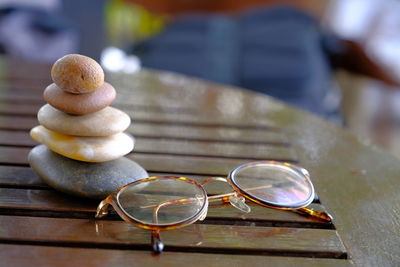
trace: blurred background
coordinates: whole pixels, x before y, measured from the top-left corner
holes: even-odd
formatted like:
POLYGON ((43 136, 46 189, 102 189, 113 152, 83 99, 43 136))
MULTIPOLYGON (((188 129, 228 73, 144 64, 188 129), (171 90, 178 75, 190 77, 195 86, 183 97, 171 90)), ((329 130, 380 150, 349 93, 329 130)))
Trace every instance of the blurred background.
POLYGON ((49 63, 68 53, 80 53, 98 60, 106 70, 132 73, 143 67, 172 71, 221 83, 238 86, 273 96, 291 104, 319 115, 386 149, 400 158, 400 0, 230 0, 207 1, 195 0, 0 0, 0 53, 10 58, 49 63))

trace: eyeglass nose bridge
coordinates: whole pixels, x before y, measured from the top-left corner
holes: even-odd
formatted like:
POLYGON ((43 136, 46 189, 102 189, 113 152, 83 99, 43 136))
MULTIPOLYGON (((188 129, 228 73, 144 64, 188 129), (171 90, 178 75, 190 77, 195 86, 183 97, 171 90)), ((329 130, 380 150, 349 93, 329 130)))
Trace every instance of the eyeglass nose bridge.
MULTIPOLYGON (((220 199, 224 202, 228 202, 234 207, 242 211, 243 212, 247 213, 251 212, 251 208, 245 203, 245 199, 240 193, 236 191, 237 192, 211 197, 209 198, 210 200, 216 197, 216 199, 220 199)), ((205 180, 200 184, 204 186, 204 185, 210 182, 218 181, 227 183, 232 187, 227 178, 219 177, 210 177, 205 180)), ((204 217, 204 219, 207 213, 205 213, 204 217)))

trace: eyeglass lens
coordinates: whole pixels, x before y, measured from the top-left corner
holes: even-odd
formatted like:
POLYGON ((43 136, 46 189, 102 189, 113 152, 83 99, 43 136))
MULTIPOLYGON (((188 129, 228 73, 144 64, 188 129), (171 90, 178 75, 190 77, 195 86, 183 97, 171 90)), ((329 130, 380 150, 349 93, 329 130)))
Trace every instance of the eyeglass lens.
POLYGON ((231 182, 252 198, 273 206, 279 207, 298 208, 309 204, 312 200, 314 196, 314 190, 310 180, 305 174, 294 168, 289 165, 271 163, 264 162, 247 164, 240 166, 230 173, 231 182))
POLYGON ((187 181, 176 179, 159 178, 145 182, 130 185, 119 192, 117 196, 117 200, 120 206, 128 216, 135 220, 144 224, 159 225, 168 225, 177 224, 185 221, 198 214, 205 204, 206 198, 204 191, 199 187, 187 181))

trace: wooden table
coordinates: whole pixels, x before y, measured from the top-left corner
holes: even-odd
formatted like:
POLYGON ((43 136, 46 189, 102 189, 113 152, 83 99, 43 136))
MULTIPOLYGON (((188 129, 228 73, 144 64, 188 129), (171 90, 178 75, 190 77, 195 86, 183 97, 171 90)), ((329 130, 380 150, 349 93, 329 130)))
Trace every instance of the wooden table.
MULTIPOLYGON (((167 249, 159 256, 150 252, 150 232, 131 226, 115 216, 109 219, 95 220, 94 213, 98 201, 70 197, 48 187, 32 172, 27 162, 27 153, 36 143, 29 138, 28 130, 37 124, 36 112, 43 103, 42 91, 50 82, 50 66, 7 62, 3 60, 0 65, 2 72, 0 95, 0 257, 2 266, 113 266, 271 266, 391 266, 400 265, 400 195, 400 164, 398 160, 346 131, 315 116, 298 110, 268 97, 244 90, 184 77, 176 74, 146 70, 133 74, 107 74, 107 80, 118 90, 118 98, 113 105, 129 113, 133 122, 129 130, 137 139, 135 150, 128 156, 141 164, 153 175, 182 175, 199 180, 215 175, 224 176, 236 165, 250 161, 268 159, 293 162, 302 165, 310 171, 318 196, 312 206, 318 209, 325 209, 335 217, 334 225, 328 224, 288 211, 281 211, 252 205, 252 213, 244 214, 228 205, 211 205, 206 221, 176 230, 161 232, 167 249)), ((230 189, 210 187, 208 192, 215 193, 230 189)))

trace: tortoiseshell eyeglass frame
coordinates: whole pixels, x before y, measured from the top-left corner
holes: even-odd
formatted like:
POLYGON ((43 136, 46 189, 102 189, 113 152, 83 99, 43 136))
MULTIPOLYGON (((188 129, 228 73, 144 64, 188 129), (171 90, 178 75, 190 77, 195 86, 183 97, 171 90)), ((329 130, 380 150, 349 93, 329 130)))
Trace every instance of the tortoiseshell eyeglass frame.
MULTIPOLYGON (((142 179, 126 185, 120 188, 101 202, 98 206, 95 217, 98 218, 102 218, 108 214, 109 205, 111 205, 117 213, 123 220, 140 228, 151 230, 152 238, 152 247, 154 252, 159 253, 163 251, 164 246, 161 240, 159 230, 170 230, 190 225, 198 220, 202 220, 206 217, 208 206, 208 199, 207 194, 203 186, 195 181, 185 177, 169 176, 160 176, 158 177, 151 177, 142 179), (180 180, 192 184, 197 187, 203 195, 204 201, 202 206, 197 213, 183 221, 172 224, 165 225, 151 224, 145 223, 135 219, 131 216, 129 216, 119 202, 118 198, 121 192, 128 187, 129 187, 148 182, 155 181, 158 180, 180 180)), ((166 202, 154 207, 157 213, 160 206, 173 202, 166 202)))
MULTIPOLYGON (((314 189, 307 170, 299 166, 287 163, 272 161, 258 161, 256 162, 251 162, 240 165, 235 168, 229 173, 228 178, 218 177, 211 177, 200 183, 185 177, 169 176, 162 176, 145 178, 126 185, 120 188, 101 202, 97 209, 96 218, 102 218, 108 214, 109 205, 112 206, 120 217, 127 222, 144 229, 151 230, 151 237, 153 251, 159 253, 163 251, 164 247, 160 237, 160 230, 169 230, 187 226, 199 220, 204 220, 207 214, 209 202, 220 201, 229 202, 235 207, 248 213, 251 209, 245 203, 245 198, 260 205, 271 208, 285 210, 294 210, 300 212, 327 222, 332 222, 333 219, 331 215, 323 211, 315 211, 307 207, 314 199, 314 189), (196 214, 180 222, 165 225, 161 224, 148 224, 135 219, 126 212, 119 202, 118 198, 121 192, 128 187, 137 185, 143 183, 161 180, 180 180, 194 185, 202 192, 204 199, 203 204, 196 214), (279 166, 283 166, 292 170, 303 177, 309 185, 311 192, 308 198, 295 206, 284 206, 274 203, 270 203, 257 198, 253 196, 249 193, 249 188, 245 189, 241 188, 236 182, 234 178, 235 174, 242 169, 260 166, 265 164, 279 166), (219 195, 207 196, 207 193, 203 186, 212 181, 220 181, 229 183, 235 192, 219 195), (234 198, 236 202, 232 201, 234 198)), ((158 211, 162 206, 179 203, 185 203, 193 201, 198 198, 193 197, 189 198, 184 198, 165 202, 158 205, 148 206, 154 208, 153 217, 157 222, 158 211)))

